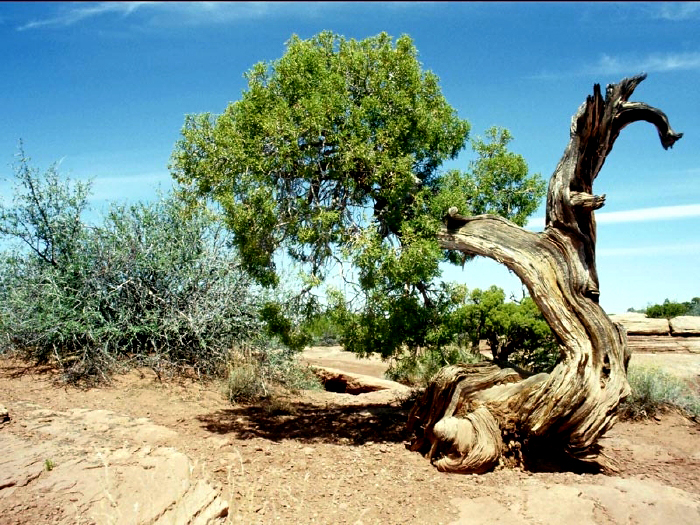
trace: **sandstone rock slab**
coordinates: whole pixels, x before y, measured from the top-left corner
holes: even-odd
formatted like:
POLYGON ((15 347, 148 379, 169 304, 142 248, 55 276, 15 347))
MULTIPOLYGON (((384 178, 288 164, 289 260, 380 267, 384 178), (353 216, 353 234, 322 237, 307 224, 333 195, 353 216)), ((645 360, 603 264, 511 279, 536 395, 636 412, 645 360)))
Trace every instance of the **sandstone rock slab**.
POLYGON ((610 319, 622 325, 627 331, 628 335, 666 335, 670 334, 670 327, 667 319, 661 319, 647 318, 645 314, 639 313, 629 312, 624 314, 610 315, 610 319))
POLYGON ((5 426, 0 434, 0 517, 23 507, 17 503, 32 502, 36 505, 57 505, 64 512, 60 517, 54 516, 54 523, 78 523, 151 524, 156 525, 177 523, 203 525, 221 523, 228 512, 228 504, 221 496, 220 491, 204 480, 193 475, 194 466, 187 456, 173 447, 160 445, 170 438, 173 431, 142 418, 122 416, 106 410, 71 409, 65 412, 37 408, 26 412, 17 426, 5 426))
POLYGON ((671 333, 675 336, 700 336, 700 316, 678 316, 669 321, 671 333))

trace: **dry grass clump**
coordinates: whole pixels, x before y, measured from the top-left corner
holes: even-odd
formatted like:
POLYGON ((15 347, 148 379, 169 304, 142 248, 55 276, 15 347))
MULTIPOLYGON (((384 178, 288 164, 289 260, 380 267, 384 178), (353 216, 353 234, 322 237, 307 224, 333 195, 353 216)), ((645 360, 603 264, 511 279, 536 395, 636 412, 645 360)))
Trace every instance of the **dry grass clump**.
POLYGON ((687 382, 656 367, 650 366, 637 366, 631 365, 628 372, 628 378, 632 391, 631 395, 623 402, 620 408, 623 419, 642 419, 655 416, 659 412, 671 408, 679 409, 693 419, 700 420, 700 396, 687 382))

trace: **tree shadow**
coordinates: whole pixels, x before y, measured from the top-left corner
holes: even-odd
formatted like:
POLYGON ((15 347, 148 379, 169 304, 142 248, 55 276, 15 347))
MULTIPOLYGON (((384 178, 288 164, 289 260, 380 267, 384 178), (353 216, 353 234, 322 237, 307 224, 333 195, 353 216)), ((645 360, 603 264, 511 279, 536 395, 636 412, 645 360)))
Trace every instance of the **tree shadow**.
POLYGON ((326 406, 310 403, 298 402, 286 404, 282 410, 271 409, 269 405, 261 404, 242 406, 221 410, 198 417, 204 429, 210 432, 220 434, 232 434, 238 439, 250 439, 258 437, 273 441, 294 440, 304 443, 326 443, 350 445, 360 445, 370 442, 403 442, 406 438, 405 428, 410 405, 403 404, 330 405, 326 406))
POLYGON ((53 379, 58 375, 55 367, 49 364, 42 364, 31 361, 25 361, 15 357, 5 356, 0 355, 0 377, 5 377, 11 379, 18 379, 24 377, 25 375, 47 377, 45 378, 53 379))
MULTIPOLYGON (((601 455, 597 457, 593 456, 587 460, 575 458, 566 453, 562 444, 547 442, 534 443, 524 449, 522 465, 524 470, 535 473, 561 473, 568 472, 578 474, 610 474, 615 472, 614 464, 607 460, 607 456, 601 455)), ((603 450, 597 446, 593 448, 599 453, 603 450)))

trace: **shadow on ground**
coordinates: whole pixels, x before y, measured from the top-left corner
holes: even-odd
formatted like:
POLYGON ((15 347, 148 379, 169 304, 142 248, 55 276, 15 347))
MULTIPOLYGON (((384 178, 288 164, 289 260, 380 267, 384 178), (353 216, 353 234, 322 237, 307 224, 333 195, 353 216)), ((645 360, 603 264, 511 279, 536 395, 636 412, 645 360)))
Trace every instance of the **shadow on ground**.
POLYGON ((1 355, 3 362, 0 368, 0 377, 12 379, 18 379, 27 375, 32 376, 47 377, 51 379, 56 379, 59 375, 55 367, 47 364, 38 364, 31 362, 27 362, 3 356, 1 355))
POLYGON ((295 440, 304 443, 326 443, 350 445, 360 445, 370 442, 403 442, 406 438, 405 427, 410 407, 394 405, 380 404, 340 406, 333 405, 325 406, 300 402, 286 404, 283 410, 274 410, 263 404, 236 407, 217 411, 213 413, 198 417, 203 427, 210 432, 220 434, 232 434, 237 439, 250 439, 258 437, 274 441, 295 440))

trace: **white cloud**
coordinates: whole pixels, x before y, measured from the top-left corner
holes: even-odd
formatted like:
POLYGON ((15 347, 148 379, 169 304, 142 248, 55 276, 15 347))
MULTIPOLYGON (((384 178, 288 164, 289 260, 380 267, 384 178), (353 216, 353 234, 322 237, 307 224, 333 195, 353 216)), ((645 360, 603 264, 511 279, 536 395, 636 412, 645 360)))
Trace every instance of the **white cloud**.
MULTIPOLYGON (((668 220, 681 219, 695 217, 700 217, 700 204, 693 204, 689 205, 685 205, 654 207, 615 212, 596 212, 595 219, 598 224, 607 224, 650 221, 668 220)), ((536 217, 529 220, 526 226, 527 229, 538 231, 544 228, 545 219, 542 217, 536 217)))
POLYGON ((577 76, 624 75, 644 73, 654 73, 676 71, 689 71, 700 70, 700 52, 689 51, 674 53, 654 53, 643 56, 626 55, 622 56, 614 56, 606 54, 601 55, 597 62, 583 67, 575 71, 566 71, 558 72, 544 71, 529 77, 534 79, 543 80, 566 77, 573 75, 577 76))
POLYGON ((700 69, 700 52, 683 52, 679 53, 654 53, 642 58, 634 57, 619 57, 611 56, 606 54, 602 55, 597 64, 590 66, 583 71, 587 74, 599 74, 603 75, 648 72, 661 72, 683 70, 695 70, 700 69))
POLYGON ((126 17, 144 5, 154 4, 157 2, 101 2, 94 4, 80 4, 79 6, 65 10, 61 13, 53 17, 31 21, 17 28, 20 31, 45 27, 65 27, 87 19, 110 13, 119 14, 126 17))
POLYGON ((69 7, 62 6, 61 10, 54 16, 31 21, 17 28, 21 31, 25 30, 47 28, 63 28, 104 16, 135 17, 137 13, 141 15, 140 21, 153 26, 174 26, 210 24, 217 24, 254 19, 273 14, 290 13, 312 16, 322 8, 336 5, 332 3, 258 2, 104 2, 85 4, 76 2, 69 7))
POLYGON ((616 212, 604 212, 596 213, 595 217, 598 224, 605 223, 619 223, 648 221, 669 220, 696 217, 700 217, 700 204, 693 204, 691 205, 686 205, 655 207, 616 212))

